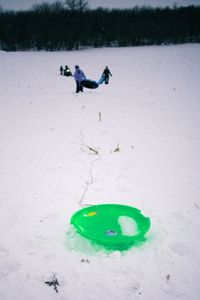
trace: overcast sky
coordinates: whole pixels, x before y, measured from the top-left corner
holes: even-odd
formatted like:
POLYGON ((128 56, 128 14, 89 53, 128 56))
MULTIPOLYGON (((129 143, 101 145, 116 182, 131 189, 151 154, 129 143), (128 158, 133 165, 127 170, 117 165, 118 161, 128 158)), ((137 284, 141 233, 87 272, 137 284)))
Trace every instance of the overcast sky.
MULTIPOLYGON (((172 0, 88 0, 90 8, 95 8, 101 6, 101 7, 118 8, 128 8, 133 7, 137 5, 140 6, 145 5, 155 7, 172 6, 176 3, 177 6, 199 5, 200 5, 200 0, 176 0, 178 1, 172 0)), ((56 0, 0 0, 0 6, 4 9, 12 9, 14 10, 25 9, 25 10, 30 8, 35 4, 39 4, 43 2, 53 3, 56 0)), ((64 0, 60 1, 64 3, 64 0)))

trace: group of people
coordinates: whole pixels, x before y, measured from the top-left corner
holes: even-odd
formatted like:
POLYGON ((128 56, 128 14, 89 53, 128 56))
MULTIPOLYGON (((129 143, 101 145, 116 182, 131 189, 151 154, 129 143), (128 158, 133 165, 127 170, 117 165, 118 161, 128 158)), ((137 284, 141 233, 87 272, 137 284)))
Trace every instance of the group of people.
MULTIPOLYGON (((73 76, 76 82, 76 93, 83 92, 83 84, 82 84, 85 79, 86 81, 86 77, 84 73, 77 64, 75 67, 75 70, 73 75, 68 66, 66 65, 64 69, 62 65, 60 68, 60 75, 69 76, 73 76)), ((99 78, 98 84, 104 84, 102 83, 108 84, 109 82, 109 76, 113 76, 112 75, 108 67, 107 65, 104 69, 100 79, 99 78)))
POLYGON ((60 75, 68 76, 72 76, 72 73, 67 65, 66 65, 64 69, 63 66, 60 66, 60 75))

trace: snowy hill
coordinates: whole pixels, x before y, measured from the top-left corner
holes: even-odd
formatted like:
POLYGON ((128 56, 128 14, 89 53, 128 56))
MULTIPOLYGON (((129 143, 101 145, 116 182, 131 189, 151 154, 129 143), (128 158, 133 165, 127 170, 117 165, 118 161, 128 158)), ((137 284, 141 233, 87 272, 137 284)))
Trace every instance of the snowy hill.
POLYGON ((2 71, 0 75, 0 128, 1 132, 0 147, 0 194, 1 212, 0 273, 1 279, 0 300, 56 300, 89 300, 170 299, 199 300, 200 261, 199 246, 200 227, 199 223, 200 211, 200 141, 199 137, 200 89, 199 81, 200 59, 200 44, 178 46, 98 49, 75 52, 20 52, 12 53, 0 52, 0 63, 2 71), (71 215, 86 204, 99 204, 101 203, 116 203, 130 205, 141 209, 143 214, 150 217, 152 224, 145 243, 124 253, 97 251, 87 242, 74 233, 69 224, 71 215), (113 75, 110 79, 110 84, 101 86, 95 90, 86 90, 80 94, 75 94, 75 83, 73 78, 59 75, 59 65, 67 65, 73 70, 75 64, 79 64, 89 79, 98 80, 104 67, 108 65, 113 75), (59 284, 50 286, 44 283, 57 280, 59 284))

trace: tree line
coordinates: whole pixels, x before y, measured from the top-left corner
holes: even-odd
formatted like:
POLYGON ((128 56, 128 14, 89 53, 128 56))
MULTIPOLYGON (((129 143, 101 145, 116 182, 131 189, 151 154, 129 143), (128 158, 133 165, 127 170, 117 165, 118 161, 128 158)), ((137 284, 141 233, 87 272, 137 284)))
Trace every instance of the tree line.
MULTIPOLYGON (((52 4, 45 3, 33 6, 29 11, 4 11, 1 7, 0 12, 0 49, 8 51, 27 50, 46 50, 50 51, 61 50, 78 50, 83 47, 128 46, 150 45, 173 44, 189 42, 200 42, 200 6, 196 6, 165 8, 136 7, 131 9, 110 9, 99 8, 90 10, 86 2, 78 0, 84 6, 74 6, 65 5, 58 1, 52 4)), ((73 0, 69 0, 67 4, 74 4, 73 0)))

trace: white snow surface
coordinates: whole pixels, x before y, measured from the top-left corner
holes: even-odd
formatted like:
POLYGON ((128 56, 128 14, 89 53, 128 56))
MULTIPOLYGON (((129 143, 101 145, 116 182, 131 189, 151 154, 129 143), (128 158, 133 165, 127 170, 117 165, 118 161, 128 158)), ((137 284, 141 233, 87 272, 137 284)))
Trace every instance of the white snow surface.
POLYGON ((6 300, 130 300, 134 299, 153 300, 184 299, 198 300, 200 296, 200 170, 200 86, 199 82, 200 58, 200 44, 187 44, 186 45, 137 47, 133 48, 108 48, 66 52, 0 52, 0 201, 1 205, 0 216, 1 220, 0 235, 0 300, 6 300), (123 253, 116 251, 109 253, 102 251, 91 251, 94 247, 75 233, 70 233, 70 219, 73 214, 87 204, 116 203, 134 206, 151 219, 151 226, 146 242, 123 253), (66 64, 73 70, 75 64, 79 64, 89 79, 98 80, 104 67, 108 65, 113 75, 109 85, 103 85, 94 90, 84 89, 84 93, 75 94, 75 79, 59 75, 59 67, 66 64), (56 278, 59 282, 58 291, 44 283, 56 278))
POLYGON ((138 234, 138 230, 137 223, 133 218, 121 215, 118 219, 118 224, 120 225, 122 232, 123 235, 128 236, 136 236, 138 234))

